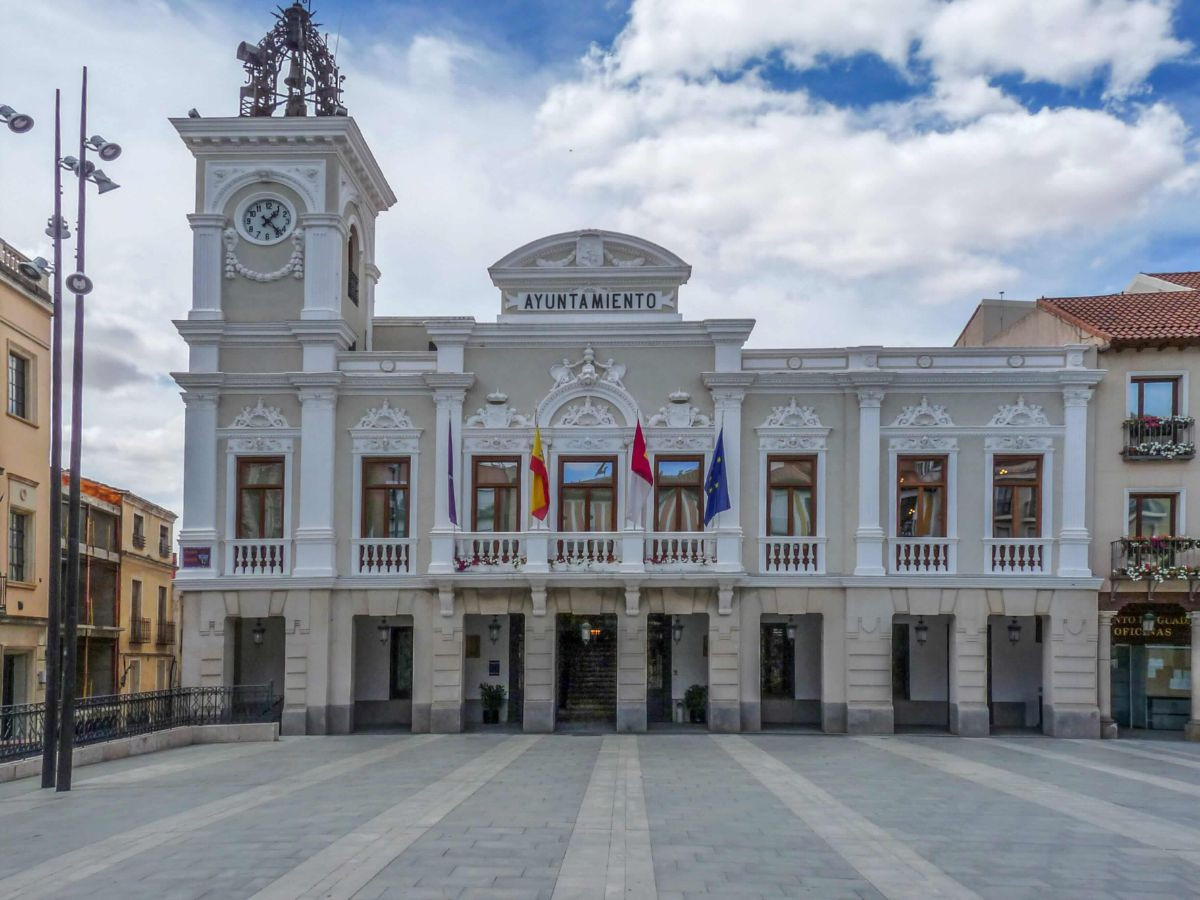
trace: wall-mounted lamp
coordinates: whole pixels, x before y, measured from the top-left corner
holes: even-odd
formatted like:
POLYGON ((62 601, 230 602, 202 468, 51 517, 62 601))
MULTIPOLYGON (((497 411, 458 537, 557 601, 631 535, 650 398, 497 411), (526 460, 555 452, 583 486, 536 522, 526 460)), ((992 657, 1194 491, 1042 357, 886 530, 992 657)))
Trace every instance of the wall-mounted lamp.
POLYGON ((1156 628, 1156 616, 1154 612, 1149 610, 1142 616, 1141 627, 1143 634, 1152 634, 1156 628))
POLYGON ((796 637, 796 626, 793 616, 789 616, 786 626, 786 635, 788 640, 794 642, 796 637))
POLYGON ((381 643, 386 643, 390 638, 391 631, 386 618, 386 617, 380 619, 380 623, 377 627, 379 639, 381 643))
POLYGON ((592 634, 591 622, 586 620, 580 625, 580 633, 582 641, 586 644, 591 640, 592 634))
POLYGON ((685 627, 680 616, 674 616, 672 626, 672 638, 675 643, 679 643, 681 641, 685 627))
POLYGON ((495 644, 498 642, 501 630, 501 625, 495 615, 488 626, 488 632, 491 643, 495 644))
POLYGON ((261 647, 263 643, 266 630, 260 618, 258 619, 251 632, 252 639, 254 646, 261 647))
POLYGON ((919 617, 918 623, 914 626, 914 632, 917 643, 922 646, 927 642, 929 629, 927 624, 924 621, 923 617, 919 617))
POLYGON ((1016 644, 1020 639, 1022 627, 1015 617, 1013 618, 1008 625, 1008 638, 1011 644, 1016 644))

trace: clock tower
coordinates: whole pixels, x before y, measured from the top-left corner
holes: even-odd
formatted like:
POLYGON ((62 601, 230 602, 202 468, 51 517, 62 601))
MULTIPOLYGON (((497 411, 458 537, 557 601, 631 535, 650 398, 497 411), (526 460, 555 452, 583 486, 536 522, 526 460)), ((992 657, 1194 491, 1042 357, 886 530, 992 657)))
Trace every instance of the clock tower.
POLYGON ((171 122, 196 160, 195 212, 188 216, 193 234, 192 300, 186 319, 175 323, 189 346, 189 371, 176 374, 186 404, 184 514, 180 537, 184 569, 199 577, 219 573, 219 521, 227 532, 238 532, 230 497, 232 475, 226 464, 235 443, 227 434, 240 409, 258 406, 275 409, 290 427, 260 446, 272 454, 286 445, 296 457, 292 482, 308 486, 289 507, 285 530, 294 543, 293 574, 328 579, 335 574, 333 519, 333 466, 340 356, 371 349, 374 290, 380 273, 375 264, 375 221, 396 199, 356 123, 342 104, 341 76, 306 3, 297 2, 280 10, 273 29, 257 44, 242 43, 236 52, 247 72, 237 117, 202 117, 195 111, 171 122))

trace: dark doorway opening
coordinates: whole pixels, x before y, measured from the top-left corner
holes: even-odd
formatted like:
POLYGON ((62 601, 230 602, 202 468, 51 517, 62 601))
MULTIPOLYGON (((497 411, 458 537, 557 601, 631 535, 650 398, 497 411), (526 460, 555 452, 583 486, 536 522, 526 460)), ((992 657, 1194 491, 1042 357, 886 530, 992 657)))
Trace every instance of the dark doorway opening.
POLYGON ((617 647, 617 617, 611 614, 581 615, 559 614, 557 618, 557 668, 556 721, 564 725, 615 725, 616 713, 617 647))
POLYGON ((648 614, 647 627, 647 723, 671 723, 674 717, 672 694, 672 617, 664 614, 648 614))
POLYGON ((524 680, 524 660, 525 618, 524 614, 510 614, 508 618, 509 623, 508 708, 508 722, 519 724, 523 722, 524 680))

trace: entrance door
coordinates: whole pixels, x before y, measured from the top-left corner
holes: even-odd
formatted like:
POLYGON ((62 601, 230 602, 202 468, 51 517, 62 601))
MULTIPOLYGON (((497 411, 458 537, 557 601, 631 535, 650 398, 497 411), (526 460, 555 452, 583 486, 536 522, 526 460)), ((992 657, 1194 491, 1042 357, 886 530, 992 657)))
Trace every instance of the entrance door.
POLYGON ((557 720, 564 723, 615 723, 616 713, 617 636, 617 617, 613 615, 578 615, 560 614, 557 618, 557 720))
POLYGON ((647 721, 663 723, 673 721, 672 696, 672 656, 671 617, 663 614, 649 614, 648 619, 647 642, 647 721))
POLYGON ((508 697, 508 707, 507 720, 511 723, 523 723, 524 667, 524 614, 510 614, 508 618, 509 632, 508 697))

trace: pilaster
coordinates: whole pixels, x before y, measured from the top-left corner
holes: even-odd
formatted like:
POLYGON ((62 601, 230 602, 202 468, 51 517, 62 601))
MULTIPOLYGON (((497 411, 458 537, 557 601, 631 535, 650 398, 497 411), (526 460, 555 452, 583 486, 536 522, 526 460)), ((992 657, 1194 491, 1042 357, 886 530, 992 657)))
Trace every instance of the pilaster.
POLYGON ((556 616, 544 614, 545 593, 542 589, 543 613, 525 617, 525 688, 523 730, 528 733, 552 733, 555 727, 556 647, 556 616))
POLYGON ((294 565, 293 574, 298 577, 333 577, 336 573, 336 539, 333 514, 335 473, 335 420, 337 393, 333 386, 313 385, 300 388, 298 393, 302 405, 298 527, 295 533, 294 565))
MULTIPOLYGON (((634 600, 631 610, 628 600, 631 589, 626 589, 627 604, 624 613, 618 615, 617 686, 616 727, 619 732, 645 732, 647 728, 647 709, 646 688, 647 666, 647 612, 634 600)), ((631 591, 636 595, 638 590, 635 586, 631 591)))
POLYGON ((951 732, 966 737, 987 736, 990 732, 990 719, 987 701, 987 671, 988 661, 986 609, 983 596, 967 597, 968 591, 960 590, 951 633, 949 695, 951 732))
POLYGON ((716 519, 717 553, 716 571, 739 571, 743 570, 742 555, 741 496, 742 405, 747 387, 753 382, 753 375, 748 373, 729 372, 705 374, 705 384, 709 387, 713 400, 716 426, 723 435, 723 448, 725 459, 725 473, 730 499, 730 509, 719 514, 716 519))
POLYGON ((857 390, 859 409, 858 488, 858 524, 855 534, 856 556, 854 575, 884 575, 883 554, 884 533, 880 523, 880 417, 884 391, 877 387, 868 387, 857 390))
POLYGON ((185 405, 185 423, 184 468, 187 475, 183 482, 183 511, 181 527, 178 535, 181 548, 205 551, 184 559, 178 574, 180 578, 202 575, 207 576, 219 570, 217 517, 217 423, 218 391, 202 390, 186 390, 182 395, 185 405), (190 565, 206 558, 208 566, 190 565))
POLYGON ((894 730, 894 713, 892 701, 892 625, 894 608, 889 591, 874 589, 848 589, 846 595, 845 651, 846 655, 846 731, 851 734, 891 734, 894 730))
POLYGON ((193 280, 192 305, 188 319, 193 320, 219 320, 223 318, 221 299, 222 293, 223 253, 222 235, 227 221, 223 214, 200 213, 187 215, 193 234, 193 280))
POLYGON ((460 487, 463 481, 461 448, 462 428, 462 407, 466 390, 474 380, 472 376, 457 375, 453 376, 427 376, 426 381, 433 390, 436 409, 436 424, 434 469, 435 487, 434 525, 430 533, 431 547, 431 560, 429 570, 431 574, 444 574, 453 572, 454 540, 456 528, 450 517, 450 459, 454 460, 454 485, 456 510, 460 523, 465 512, 462 505, 460 487))
POLYGON ((304 231, 305 252, 304 303, 301 318, 306 319, 339 319, 342 315, 343 260, 347 229, 340 215, 332 213, 304 213, 299 215, 299 225, 304 231))
POLYGON ((450 614, 446 614, 446 604, 443 598, 441 605, 441 615, 434 617, 432 628, 433 654, 433 669, 432 700, 430 716, 430 730, 434 733, 457 733, 463 731, 463 614, 460 603, 455 605, 451 591, 450 614))
POLYGON ((1087 446, 1088 404, 1094 392, 1089 387, 1071 386, 1063 389, 1065 435, 1063 459, 1062 526, 1060 531, 1057 575, 1061 577, 1087 577, 1091 575, 1088 556, 1090 539, 1086 524, 1087 461, 1089 456, 1087 446))
POLYGON ((713 732, 735 733, 741 731, 740 660, 740 623, 737 617, 732 615, 708 615, 709 637, 708 680, 708 729, 713 732))
POLYGON ((1101 731, 1097 681, 1099 624, 1097 618, 1095 593, 1060 591, 1053 595, 1048 619, 1049 639, 1044 641, 1043 690, 1043 730, 1050 736, 1073 738, 1099 738, 1101 731))
MULTIPOLYGON (((1112 611, 1100 611, 1098 623, 1097 674, 1097 690, 1102 738, 1117 738, 1118 728, 1112 716, 1112 671, 1111 658, 1112 636, 1112 623, 1116 613, 1112 611)), ((1191 718, 1195 721, 1195 700, 1193 700, 1193 712, 1191 718)))

